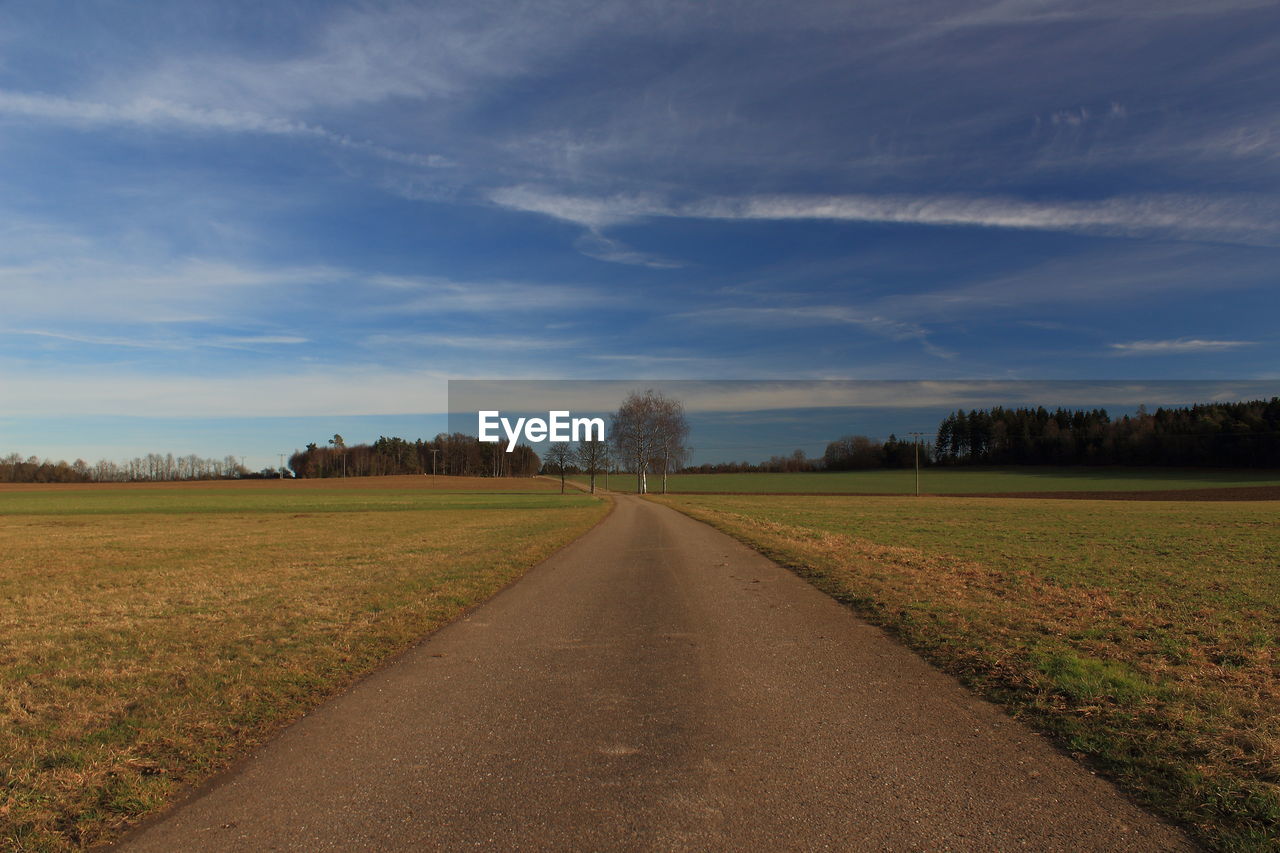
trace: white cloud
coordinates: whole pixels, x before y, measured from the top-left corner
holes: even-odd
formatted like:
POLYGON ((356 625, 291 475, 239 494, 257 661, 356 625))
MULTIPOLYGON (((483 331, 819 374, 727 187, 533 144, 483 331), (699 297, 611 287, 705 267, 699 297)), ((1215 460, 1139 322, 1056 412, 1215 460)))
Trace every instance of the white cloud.
POLYGON ((807 305, 711 308, 683 313, 675 316, 700 323, 713 322, 739 326, 749 325, 762 327, 845 325, 858 327, 883 337, 898 341, 917 341, 928 354, 945 359, 953 358, 956 354, 933 343, 926 328, 916 323, 845 305, 832 304, 828 305, 807 305))
POLYGON ((669 216, 678 215, 673 209, 652 195, 641 194, 604 197, 587 197, 566 195, 530 186, 515 186, 493 190, 488 197, 500 206, 522 211, 538 213, 584 226, 594 230, 654 216, 669 216))
POLYGON ((587 306, 626 301, 625 295, 596 288, 514 281, 465 281, 429 276, 404 276, 375 274, 361 277, 362 282, 385 289, 397 298, 388 300, 369 310, 380 313, 440 315, 455 314, 484 314, 496 311, 545 311, 559 309, 577 309, 587 306))
POLYGON ((57 122, 86 125, 120 124, 163 129, 177 129, 306 137, 344 148, 359 151, 400 164, 428 168, 438 168, 452 165, 448 159, 437 155, 424 155, 399 151, 332 131, 320 126, 290 119, 225 108, 204 108, 148 97, 117 103, 96 102, 49 95, 0 91, 0 114, 34 118, 57 122))
POLYGON ((0 293, 4 294, 7 320, 12 323, 33 324, 90 322, 95 323, 163 324, 236 320, 253 293, 279 294, 289 288, 302 288, 348 279, 351 273, 327 267, 264 267, 207 259, 162 257, 119 257, 111 250, 73 240, 66 244, 68 251, 33 251, 33 247, 10 246, 6 249, 23 257, 12 259, 0 255, 0 293))
POLYGON ((1147 0, 1094 0, 1088 3, 1077 0, 986 0, 975 3, 953 3, 940 7, 941 14, 924 19, 903 41, 947 36, 958 30, 1079 22, 1138 20, 1151 20, 1225 14, 1233 11, 1265 8, 1271 0, 1224 0, 1210 5, 1194 0, 1170 0, 1152 3, 1147 0))
POLYGON ((636 251, 600 232, 606 227, 623 224, 651 216, 674 215, 655 195, 641 194, 596 198, 567 196, 526 186, 514 186, 491 191, 489 197, 492 202, 506 208, 536 213, 583 226, 587 229, 574 243, 574 247, 585 256, 608 262, 662 269, 679 268, 685 265, 680 262, 636 251))
POLYGON ((57 121, 92 124, 121 123, 148 126, 183 126, 239 132, 279 134, 324 135, 324 131, 299 122, 225 109, 201 109, 152 98, 144 98, 117 104, 79 100, 51 95, 0 91, 0 112, 10 115, 33 117, 57 121))
POLYGON ((373 347, 406 346, 431 349, 442 348, 467 350, 482 353, 492 351, 525 352, 535 350, 571 349, 581 345, 583 340, 556 336, 538 337, 513 335, 505 332, 500 332, 489 335, 469 335, 425 333, 419 334, 380 334, 368 336, 366 344, 373 347))
POLYGON ((46 338, 57 340, 101 346, 110 346, 145 349, 172 349, 181 348, 172 343, 166 342, 149 341, 131 337, 119 337, 58 332, 34 329, 5 329, 4 334, 23 335, 46 338))
POLYGON ((247 335, 243 336, 216 336, 210 339, 210 345, 236 346, 241 345, 293 345, 309 343, 309 338, 293 335, 247 335))
POLYGON ((549 0, 535 4, 502 0, 472 0, 466 3, 411 3, 350 4, 329 15, 309 10, 298 17, 287 46, 268 54, 236 55, 210 50, 172 55, 155 63, 135 80, 105 79, 102 88, 124 86, 131 91, 180 102, 295 115, 326 108, 350 107, 396 100, 436 101, 463 97, 490 81, 535 73, 583 45, 648 38, 712 40, 711 35, 775 36, 781 33, 842 32, 884 40, 886 35, 939 36, 961 28, 1082 20, 1178 17, 1266 5, 1267 0, 1222 0, 1218 3, 1184 2, 1033 0, 915 2, 908 7, 890 0, 864 0, 858 3, 810 2, 779 4, 765 0, 737 0, 731 3, 665 0, 636 3, 623 0, 549 0))
MULTIPOLYGON (((459 280, 434 276, 407 276, 322 265, 275 265, 208 258, 175 256, 156 246, 122 246, 122 241, 98 240, 36 221, 0 221, 0 285, 6 326, 62 335, 91 334, 100 343, 119 338, 121 345, 168 346, 163 338, 149 343, 98 331, 104 325, 147 325, 189 323, 222 323, 237 330, 246 321, 269 319, 270 306, 297 308, 311 302, 297 300, 298 294, 339 285, 361 295, 347 311, 348 316, 395 314, 420 315, 490 315, 495 311, 555 311, 628 301, 627 293, 590 287, 503 280, 459 280)), ((233 334, 217 341, 218 345, 293 343, 291 331, 283 338, 233 334)))
POLYGON ((202 348, 244 349, 265 346, 305 344, 310 342, 309 338, 293 335, 181 335, 169 332, 151 336, 115 336, 33 329, 6 329, 6 334, 31 336, 91 345, 152 350, 188 350, 202 348))
POLYGON ((292 114, 401 100, 435 104, 463 97, 496 80, 531 75, 553 66, 583 45, 644 38, 693 38, 728 32, 765 34, 826 30, 834 26, 875 29, 892 23, 910 24, 920 13, 905 13, 893 2, 846 4, 824 2, 781 5, 765 0, 749 0, 726 5, 695 0, 545 0, 536 4, 506 0, 471 0, 465 3, 430 3, 396 2, 348 5, 333 16, 309 15, 310 32, 303 34, 290 52, 262 57, 209 53, 174 57, 126 84, 133 90, 186 102, 225 105, 292 114))
POLYGON ((561 2, 527 6, 476 0, 470 3, 422 7, 418 4, 396 3, 342 9, 337 15, 312 19, 316 29, 291 52, 260 57, 212 53, 175 57, 128 84, 134 90, 201 104, 240 105, 253 109, 294 114, 325 108, 360 106, 394 99, 421 100, 457 96, 480 81, 520 73, 537 56, 563 45, 602 16, 583 3, 576 10, 561 2))
POLYGON ((923 337, 926 331, 917 324, 900 321, 840 304, 820 305, 745 307, 736 306, 705 309, 682 313, 676 316, 697 321, 716 321, 739 325, 796 325, 805 326, 827 324, 854 325, 874 330, 892 338, 902 340, 923 337))
POLYGON ((603 261, 659 269, 674 269, 686 266, 679 262, 637 251, 596 231, 589 231, 574 242, 575 248, 584 255, 603 261))
POLYGON ((525 185, 491 192, 491 201, 512 209, 537 213, 597 229, 647 218, 697 218, 721 220, 815 220, 890 223, 1125 234, 1161 234, 1199 238, 1228 238, 1271 245, 1280 239, 1275 203, 1258 197, 1210 198, 1176 195, 1133 196, 1083 202, 1068 201, 1046 202, 1010 198, 910 195, 769 195, 738 197, 714 197, 691 203, 673 204, 645 194, 602 197, 569 196, 525 185))
POLYGON ((1165 340, 1143 340, 1110 344, 1110 348, 1121 354, 1130 355, 1154 355, 1211 352, 1232 350, 1256 345, 1255 341, 1217 340, 1190 338, 1180 338, 1165 340))

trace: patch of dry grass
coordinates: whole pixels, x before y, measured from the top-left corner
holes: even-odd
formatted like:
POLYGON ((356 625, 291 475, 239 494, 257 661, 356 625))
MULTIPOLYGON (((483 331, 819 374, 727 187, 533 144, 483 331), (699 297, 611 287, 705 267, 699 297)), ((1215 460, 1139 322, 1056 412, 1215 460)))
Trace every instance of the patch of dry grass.
MULTIPOLYGON (((341 498, 323 503, 324 511, 289 512, 289 482, 270 511, 238 512, 228 503, 198 514, 148 512, 67 514, 67 491, 49 513, 0 516, 0 847, 22 850, 66 850, 105 840, 165 802, 180 787, 216 772, 288 721, 504 585, 600 520, 606 505, 581 495, 557 496, 476 494, 472 505, 459 507, 447 496, 420 495, 416 506, 374 512, 363 508, 369 497, 351 484, 332 481, 325 496, 344 495, 364 512, 343 512, 341 498)), ((117 489, 126 505, 135 490, 117 489)))
POLYGON ((1280 850, 1280 557, 1280 503, 1130 503, 1028 500, 722 496, 679 496, 660 500, 715 525, 794 569, 1037 728, 1050 733, 1069 751, 1106 772, 1154 809, 1189 826, 1205 843, 1222 850, 1280 850))

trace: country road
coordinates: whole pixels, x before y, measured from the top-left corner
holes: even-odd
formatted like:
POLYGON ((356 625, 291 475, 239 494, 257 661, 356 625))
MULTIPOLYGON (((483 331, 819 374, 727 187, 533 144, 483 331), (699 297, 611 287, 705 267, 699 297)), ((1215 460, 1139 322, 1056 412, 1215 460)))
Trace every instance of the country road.
POLYGON ((124 839, 127 850, 409 850, 414 849, 733 850, 1194 850, 1182 835, 1132 805, 1112 788, 794 575, 705 525, 642 499, 619 495, 610 518, 511 587, 291 727, 242 765, 172 812, 124 839))

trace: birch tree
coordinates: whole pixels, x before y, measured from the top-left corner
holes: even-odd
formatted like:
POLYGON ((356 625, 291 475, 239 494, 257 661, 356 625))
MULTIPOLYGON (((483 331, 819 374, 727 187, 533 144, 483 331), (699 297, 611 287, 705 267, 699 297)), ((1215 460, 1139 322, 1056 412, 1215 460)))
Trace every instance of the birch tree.
POLYGON ((651 467, 657 465, 663 469, 663 482, 665 491, 666 471, 672 462, 683 459, 688 453, 684 443, 690 431, 680 402, 650 389, 642 393, 632 392, 612 417, 611 441, 617 449, 621 460, 631 467, 637 478, 637 494, 647 494, 647 476, 651 467))
POLYGON ((687 440, 690 429, 684 414, 683 405, 677 400, 663 397, 660 401, 656 415, 662 478, 662 493, 666 495, 668 474, 674 466, 679 466, 683 464, 688 455, 687 440))

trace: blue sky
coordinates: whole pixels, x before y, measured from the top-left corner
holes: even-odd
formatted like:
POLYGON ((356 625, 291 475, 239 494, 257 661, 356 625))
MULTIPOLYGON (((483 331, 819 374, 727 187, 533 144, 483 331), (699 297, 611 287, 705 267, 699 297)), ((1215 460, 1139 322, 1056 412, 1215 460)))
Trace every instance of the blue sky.
POLYGON ((347 427, 349 440, 435 432, 448 378, 1277 379, 1280 350, 1280 10, 1275 2, 743 2, 106 3, 41 1, 0 5, 0 453, 118 458, 149 450, 246 455, 253 466, 347 427))

